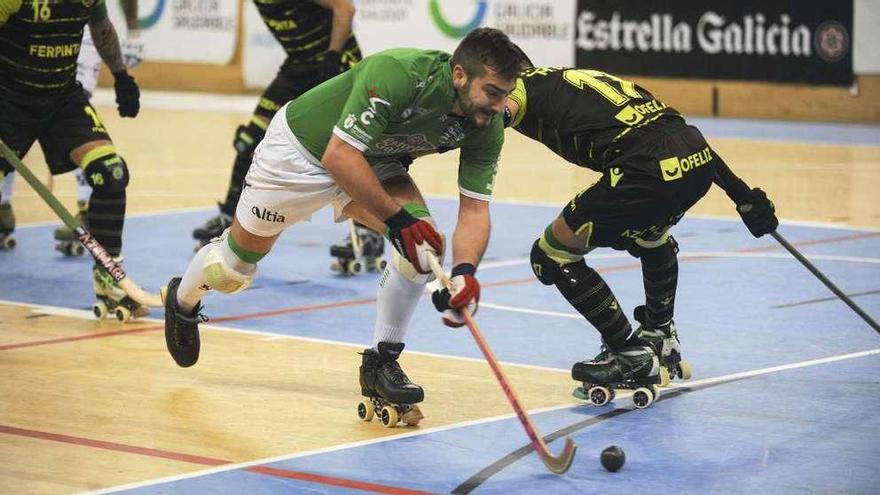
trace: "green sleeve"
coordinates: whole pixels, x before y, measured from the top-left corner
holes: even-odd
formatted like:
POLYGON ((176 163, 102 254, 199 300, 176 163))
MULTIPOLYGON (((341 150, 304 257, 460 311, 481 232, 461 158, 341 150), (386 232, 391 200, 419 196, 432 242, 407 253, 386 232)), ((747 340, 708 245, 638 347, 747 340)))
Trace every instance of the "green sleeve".
POLYGON ((107 19, 108 15, 105 2, 104 0, 97 0, 93 7, 90 15, 89 22, 94 22, 101 21, 107 19))
POLYGON ((458 178, 460 193, 466 196, 486 201, 490 199, 493 191, 500 153, 504 142, 504 131, 503 120, 500 115, 496 115, 487 127, 466 137, 462 142, 461 148, 458 178))
POLYGON ((11 17, 21 9, 22 0, 0 0, 0 24, 4 23, 11 17))
POLYGON ((336 135, 361 151, 367 151, 375 138, 382 133, 393 116, 398 115, 408 106, 416 88, 408 72, 398 60, 391 56, 379 54, 364 59, 351 70, 355 72, 351 92, 347 99, 340 116, 333 130, 336 135))

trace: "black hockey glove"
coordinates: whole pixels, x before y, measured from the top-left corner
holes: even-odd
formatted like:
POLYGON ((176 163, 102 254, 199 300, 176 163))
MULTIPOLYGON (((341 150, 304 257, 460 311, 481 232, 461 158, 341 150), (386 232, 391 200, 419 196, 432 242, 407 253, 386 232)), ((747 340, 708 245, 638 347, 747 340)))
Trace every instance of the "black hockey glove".
POLYGON ((334 51, 327 51, 324 58, 321 63, 319 69, 319 76, 321 81, 324 81, 334 77, 344 71, 344 68, 341 61, 341 53, 334 51))
POLYGON ((775 231, 779 223, 775 213, 775 208, 773 202, 767 197, 766 193, 759 188, 753 188, 737 205, 737 211, 740 215, 744 223, 753 236, 757 238, 775 231))
POLYGON ((134 78, 128 74, 126 69, 112 74, 115 80, 114 86, 118 108, 118 112, 121 117, 134 117, 138 114, 140 106, 139 100, 140 92, 134 78))

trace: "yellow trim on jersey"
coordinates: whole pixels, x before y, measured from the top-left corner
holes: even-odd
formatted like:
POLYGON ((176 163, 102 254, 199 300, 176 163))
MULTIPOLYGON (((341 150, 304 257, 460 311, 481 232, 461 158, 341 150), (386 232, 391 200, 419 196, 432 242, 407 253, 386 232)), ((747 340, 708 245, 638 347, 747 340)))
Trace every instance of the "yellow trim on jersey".
POLYGON ((519 107, 516 116, 511 124, 511 127, 516 127, 523 119, 526 113, 527 107, 527 96, 523 79, 521 78, 517 78, 515 88, 507 97, 517 103, 519 107))
POLYGON ((22 4, 22 0, 0 0, 0 24, 4 23, 11 17, 20 10, 22 4))

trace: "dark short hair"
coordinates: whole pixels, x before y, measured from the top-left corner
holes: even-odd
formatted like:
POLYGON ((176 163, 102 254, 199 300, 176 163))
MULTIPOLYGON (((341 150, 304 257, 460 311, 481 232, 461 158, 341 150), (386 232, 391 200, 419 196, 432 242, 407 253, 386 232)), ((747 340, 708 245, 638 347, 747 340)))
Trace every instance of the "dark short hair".
POLYGON ((520 60, 521 50, 500 30, 487 27, 482 27, 473 30, 463 39, 453 53, 452 62, 453 66, 457 64, 462 66, 469 78, 481 76, 485 73, 485 67, 492 69, 501 77, 510 80, 515 79, 521 69, 520 60))

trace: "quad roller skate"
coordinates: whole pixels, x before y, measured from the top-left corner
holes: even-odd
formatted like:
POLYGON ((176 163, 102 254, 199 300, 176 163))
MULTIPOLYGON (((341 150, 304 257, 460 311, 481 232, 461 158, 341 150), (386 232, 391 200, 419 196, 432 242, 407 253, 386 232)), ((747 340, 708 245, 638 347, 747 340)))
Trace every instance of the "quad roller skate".
POLYGON ((688 381, 692 376, 692 367, 690 362, 681 359, 681 347, 673 319, 663 325, 655 326, 646 319, 646 306, 642 305, 635 308, 634 317, 640 324, 637 334, 640 339, 652 347, 659 358, 661 365, 667 369, 670 377, 675 377, 688 381))
MULTIPOLYGON (((225 230, 231 226, 233 217, 221 211, 218 215, 207 220, 204 225, 195 229, 192 234, 193 238, 199 243, 193 251, 197 251, 209 243, 215 238, 220 237, 225 230)), ((217 206, 223 206, 219 204, 217 206)))
POLYGON ((12 235, 15 228, 15 218, 11 203, 0 204, 0 250, 11 250, 15 248, 16 244, 16 240, 12 235))
MULTIPOLYGON (((102 320, 112 314, 121 322, 145 316, 149 313, 149 309, 130 298, 124 290, 120 288, 115 280, 101 265, 95 264, 92 271, 93 275, 93 287, 98 301, 92 306, 92 310, 97 319, 102 320)), ((121 258, 118 258, 117 263, 121 262, 121 258)))
POLYGON ((331 245, 330 254, 338 260, 331 265, 331 270, 338 273, 356 275, 366 270, 382 272, 388 263, 383 257, 384 247, 384 239, 381 235, 362 225, 349 220, 350 232, 343 244, 331 245))
POLYGON ((358 404, 358 415, 361 420, 370 422, 377 413, 383 425, 388 428, 393 428, 400 422, 414 427, 424 417, 416 404, 424 400, 424 393, 421 387, 411 382, 401 368, 397 360, 404 347, 403 343, 394 343, 379 342, 378 351, 366 348, 362 354, 363 358, 360 370, 360 382, 362 395, 367 398, 358 404))
POLYGON ((618 352, 603 350, 596 359, 575 363, 572 368, 572 378, 583 385, 574 389, 573 396, 588 401, 597 406, 602 406, 613 400, 619 391, 632 392, 632 402, 636 408, 641 409, 648 407, 660 396, 660 386, 668 385, 669 377, 666 368, 662 367, 657 356, 651 347, 627 347, 618 352))
MULTIPOLYGON (((54 238, 56 241, 55 249, 64 255, 72 257, 84 255, 85 249, 79 241, 72 229, 65 225, 60 226, 54 230, 54 238)), ((77 201, 78 210, 75 216, 76 220, 86 228, 88 228, 88 201, 77 201)))

